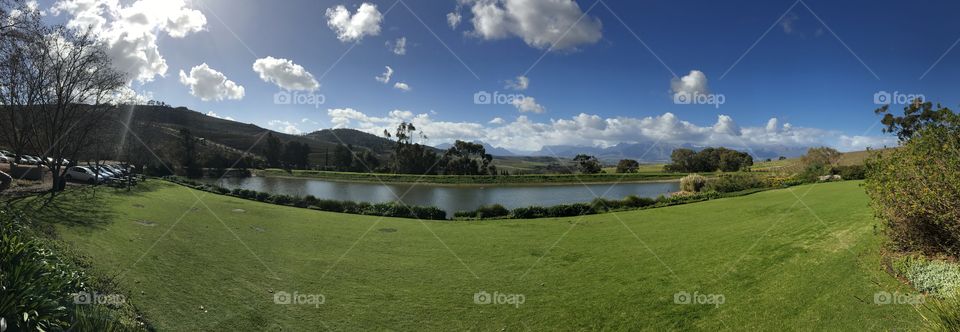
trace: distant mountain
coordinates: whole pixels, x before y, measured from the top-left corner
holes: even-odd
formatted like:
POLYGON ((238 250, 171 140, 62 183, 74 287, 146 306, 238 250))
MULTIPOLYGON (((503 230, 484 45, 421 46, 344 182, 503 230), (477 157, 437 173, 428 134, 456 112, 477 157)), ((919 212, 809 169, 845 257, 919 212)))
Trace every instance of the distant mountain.
MULTIPOLYGON (((646 163, 656 163, 669 162, 671 154, 675 149, 684 148, 699 151, 705 148, 686 144, 678 145, 674 144, 634 143, 623 143, 607 148, 575 146, 545 146, 538 151, 527 153, 527 155, 538 156, 545 156, 565 158, 572 158, 579 154, 586 154, 595 156, 604 163, 611 164, 615 163, 622 159, 634 159, 646 163)), ((801 156, 806 153, 808 147, 795 147, 777 146, 775 147, 754 147, 750 149, 739 147, 727 147, 731 149, 751 153, 756 160, 776 159, 781 156, 789 158, 801 156)))
MULTIPOLYGON (((483 145, 486 152, 494 156, 516 156, 516 154, 506 149, 502 148, 495 147, 487 143, 480 141, 473 141, 473 143, 479 144, 483 145)), ((444 144, 437 145, 436 148, 442 150, 447 150, 454 145, 453 144, 447 143, 442 143, 444 144)))

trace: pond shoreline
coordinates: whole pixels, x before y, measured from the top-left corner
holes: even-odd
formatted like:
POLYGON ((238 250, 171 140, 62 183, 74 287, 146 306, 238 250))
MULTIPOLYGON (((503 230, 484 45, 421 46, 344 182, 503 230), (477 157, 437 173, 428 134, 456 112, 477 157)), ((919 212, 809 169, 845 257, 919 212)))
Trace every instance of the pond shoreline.
MULTIPOLYGON (((622 184, 665 183, 679 182, 683 175, 659 177, 647 179, 631 179, 631 175, 619 176, 609 175, 611 179, 602 181, 592 180, 578 181, 579 178, 571 175, 560 175, 564 177, 573 177, 572 181, 547 181, 541 182, 527 181, 505 182, 460 182, 456 183, 431 181, 429 177, 425 177, 420 181, 408 181, 379 178, 373 173, 357 173, 374 179, 345 178, 333 176, 316 176, 288 174, 284 175, 274 171, 256 171, 252 177, 294 179, 309 179, 334 182, 347 183, 376 184, 419 185, 424 185, 444 187, 516 187, 549 186, 589 185, 622 184)), ((381 174, 385 177, 392 177, 396 174, 381 174)))

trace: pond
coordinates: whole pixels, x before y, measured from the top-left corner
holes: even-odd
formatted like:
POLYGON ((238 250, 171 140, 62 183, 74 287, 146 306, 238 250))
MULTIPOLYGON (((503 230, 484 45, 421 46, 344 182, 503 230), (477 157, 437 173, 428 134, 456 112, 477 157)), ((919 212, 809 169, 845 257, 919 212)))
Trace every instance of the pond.
POLYGON ((228 178, 208 181, 229 189, 245 189, 271 193, 299 196, 312 195, 320 199, 326 199, 375 203, 397 201, 399 196, 406 205, 434 206, 444 210, 450 215, 458 211, 469 211, 485 205, 500 204, 510 209, 531 206, 549 206, 565 204, 591 202, 596 196, 612 199, 621 199, 630 195, 653 198, 657 196, 679 191, 679 181, 663 182, 553 185, 471 186, 453 186, 422 184, 386 184, 330 181, 317 179, 273 177, 249 177, 245 178, 228 178))

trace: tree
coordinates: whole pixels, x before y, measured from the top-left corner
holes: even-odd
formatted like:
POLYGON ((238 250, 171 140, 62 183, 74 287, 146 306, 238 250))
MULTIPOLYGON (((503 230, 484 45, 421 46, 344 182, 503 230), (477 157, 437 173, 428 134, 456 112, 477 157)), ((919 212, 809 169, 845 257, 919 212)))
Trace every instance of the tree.
POLYGON ((665 170, 672 172, 713 172, 717 171, 732 172, 743 170, 753 165, 753 157, 746 153, 721 147, 719 148, 708 148, 704 149, 699 152, 695 152, 689 149, 675 149, 671 155, 672 163, 665 166, 665 170))
POLYGON ((305 143, 301 143, 293 141, 289 141, 283 148, 282 157, 282 163, 286 166, 301 169, 309 169, 309 155, 311 152, 310 146, 305 143))
POLYGON ((450 175, 487 175, 496 174, 495 171, 491 173, 492 155, 486 153, 484 146, 481 144, 468 142, 457 140, 453 146, 446 151, 440 163, 443 165, 443 173, 450 175))
POLYGON ((263 151, 263 155, 265 156, 268 167, 273 167, 275 168, 282 167, 282 163, 281 158, 283 151, 283 143, 276 137, 271 134, 273 133, 268 133, 266 140, 266 145, 263 151))
POLYGON ((640 165, 638 161, 630 159, 623 159, 618 162, 617 169, 617 173, 634 173, 638 172, 640 165))
POLYGON ((352 150, 348 147, 342 144, 338 144, 334 151, 333 162, 334 166, 337 171, 348 171, 352 170, 353 160, 354 158, 352 150))
POLYGON ((584 174, 596 174, 602 172, 602 166, 596 157, 588 155, 583 154, 579 154, 573 159, 577 164, 579 171, 584 174))
POLYGON ((199 163, 197 160, 197 140, 188 129, 181 129, 180 132, 178 156, 182 172, 187 176, 191 178, 197 178, 202 177, 203 173, 199 163))
POLYGON ((875 110, 875 114, 884 114, 881 122, 885 127, 883 132, 896 134, 902 143, 907 141, 926 127, 939 126, 949 128, 960 128, 960 116, 949 109, 937 104, 935 110, 932 102, 923 102, 923 100, 918 98, 909 105, 904 108, 904 114, 901 116, 895 116, 889 112, 889 104, 875 110))
POLYGON ((44 28, 38 25, 29 25, 5 36, 0 43, 0 60, 3 64, 0 70, 0 95, 4 96, 0 102, 6 108, 11 127, 19 128, 19 133, 10 135, 15 144, 25 135, 29 148, 38 153, 43 160, 49 158, 54 161, 49 165, 53 180, 52 194, 61 187, 64 168, 63 159, 75 159, 80 151, 88 147, 102 128, 109 111, 115 110, 117 104, 126 102, 119 92, 126 86, 127 78, 125 74, 115 69, 103 45, 90 30, 75 31, 60 27, 44 28))
MULTIPOLYGON (((398 126, 393 137, 396 137, 397 141, 394 152, 393 171, 400 174, 436 174, 435 167, 439 161, 438 155, 432 150, 424 146, 413 141, 414 137, 418 134, 424 139, 427 137, 421 132, 418 132, 413 123, 402 122, 398 126)), ((390 132, 386 131, 384 133, 386 137, 391 138, 390 132)))

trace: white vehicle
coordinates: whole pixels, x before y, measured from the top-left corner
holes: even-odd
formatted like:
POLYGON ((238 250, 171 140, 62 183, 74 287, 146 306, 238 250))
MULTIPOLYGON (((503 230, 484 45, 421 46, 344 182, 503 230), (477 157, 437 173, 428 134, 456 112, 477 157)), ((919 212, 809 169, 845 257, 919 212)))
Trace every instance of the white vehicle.
POLYGON ((74 181, 85 182, 89 184, 93 184, 105 182, 108 179, 102 176, 102 175, 98 177, 96 173, 89 168, 81 166, 76 166, 68 168, 66 172, 64 178, 69 181, 74 181))
POLYGON ((38 165, 40 164, 40 160, 35 157, 28 155, 24 155, 21 157, 21 161, 23 164, 34 165, 38 165))
POLYGON ((0 151, 0 163, 10 163, 16 158, 1 151, 0 151))

